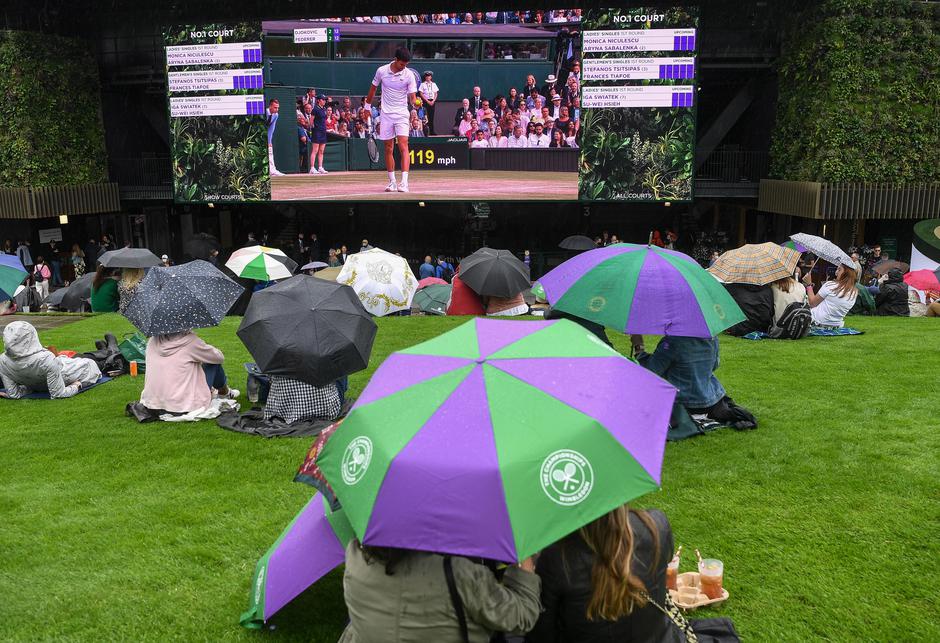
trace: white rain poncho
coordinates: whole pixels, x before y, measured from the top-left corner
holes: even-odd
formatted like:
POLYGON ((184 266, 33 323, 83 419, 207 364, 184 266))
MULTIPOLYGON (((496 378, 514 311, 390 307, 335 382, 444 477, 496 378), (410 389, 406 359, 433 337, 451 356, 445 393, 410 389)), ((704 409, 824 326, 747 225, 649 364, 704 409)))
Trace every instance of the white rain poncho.
POLYGON ((4 352, 0 356, 0 378, 9 398, 21 398, 33 392, 48 391, 51 398, 65 398, 73 396, 79 391, 81 386, 88 386, 98 381, 102 375, 94 360, 83 358, 56 357, 41 345, 35 328, 27 322, 17 321, 7 325, 3 332, 4 352))

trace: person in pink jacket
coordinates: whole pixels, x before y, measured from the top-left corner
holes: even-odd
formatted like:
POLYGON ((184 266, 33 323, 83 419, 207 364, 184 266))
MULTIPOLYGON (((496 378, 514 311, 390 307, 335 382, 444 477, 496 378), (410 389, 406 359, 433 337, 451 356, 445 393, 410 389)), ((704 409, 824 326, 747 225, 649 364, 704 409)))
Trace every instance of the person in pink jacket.
POLYGON ((227 381, 222 365, 225 357, 221 351, 205 342, 191 331, 151 337, 147 343, 145 384, 140 401, 146 408, 177 413, 187 413, 210 406, 213 398, 213 390, 221 397, 235 399, 240 392, 227 386, 227 381))

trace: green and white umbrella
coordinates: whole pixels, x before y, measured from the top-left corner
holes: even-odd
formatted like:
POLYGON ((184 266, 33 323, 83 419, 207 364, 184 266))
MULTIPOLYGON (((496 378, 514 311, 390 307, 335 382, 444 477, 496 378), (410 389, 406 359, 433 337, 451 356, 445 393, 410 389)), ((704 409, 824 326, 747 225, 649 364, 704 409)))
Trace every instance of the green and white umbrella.
POLYGON ((233 253, 225 265, 228 268, 240 278, 267 281, 290 278, 298 264, 288 257, 279 249, 259 245, 239 249, 233 253))

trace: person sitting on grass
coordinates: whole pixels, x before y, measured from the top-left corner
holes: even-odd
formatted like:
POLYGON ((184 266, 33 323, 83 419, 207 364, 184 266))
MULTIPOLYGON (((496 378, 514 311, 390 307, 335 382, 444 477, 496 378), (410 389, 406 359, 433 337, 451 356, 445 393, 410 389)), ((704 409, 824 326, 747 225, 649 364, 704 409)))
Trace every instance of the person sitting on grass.
POLYGON ((878 294, 875 298, 876 308, 876 314, 882 316, 910 316, 910 310, 907 284, 903 280, 903 272, 897 268, 892 268, 886 275, 880 286, 878 294))
POLYGON ((342 405, 342 399, 336 383, 330 383, 325 386, 317 387, 299 380, 278 376, 269 376, 270 386, 263 412, 265 420, 279 419, 289 424, 296 422, 323 419, 332 421, 338 418, 342 405))
POLYGON ((97 382, 101 377, 101 371, 95 362, 88 358, 56 356, 41 345, 36 329, 28 322, 14 321, 7 325, 3 330, 4 352, 0 356, 0 378, 5 389, 3 397, 18 399, 34 392, 48 392, 51 399, 69 398, 77 394, 81 389, 97 382))
POLYGON ((705 416, 717 422, 732 422, 738 419, 728 404, 725 389, 714 373, 720 365, 718 338, 703 338, 676 336, 667 336, 661 340, 652 354, 646 352, 642 335, 631 335, 631 341, 637 362, 642 366, 663 378, 678 389, 676 403, 684 407, 691 416, 705 416))
POLYGON ((753 332, 766 332, 771 326, 774 319, 774 295, 769 285, 760 286, 751 284, 739 283, 724 283, 723 285, 738 305, 747 319, 724 331, 731 335, 740 337, 753 332))
POLYGON ((224 355, 220 350, 208 344, 191 331, 155 336, 148 340, 146 351, 146 370, 144 387, 140 400, 141 404, 151 410, 175 413, 188 413, 210 407, 213 397, 213 391, 221 398, 236 399, 239 394, 238 390, 227 387, 227 379, 222 366, 224 355))
POLYGON ((486 643, 494 632, 522 634, 532 629, 539 616, 540 579, 534 572, 535 565, 531 556, 520 564, 507 567, 500 583, 487 566, 460 556, 445 557, 439 554, 420 551, 365 546, 353 538, 346 548, 343 588, 350 621, 338 642, 382 641, 390 643, 418 641, 486 643), (455 600, 459 600, 467 624, 467 638, 462 638, 455 600), (452 571, 453 585, 456 596, 452 598, 445 566, 448 562, 452 571))
POLYGON ((542 582, 541 601, 543 610, 535 627, 526 637, 527 643, 553 643, 561 641, 633 641, 680 642, 680 636, 677 628, 660 608, 666 601, 666 568, 673 551, 673 538, 670 524, 664 513, 658 510, 639 511, 625 505, 616 508, 545 549, 539 556, 536 571, 542 582))
POLYGON ((119 312, 124 313, 137 291, 138 286, 145 275, 144 269, 140 268, 124 268, 121 272, 121 278, 118 283, 119 301, 119 312))
POLYGON ((119 310, 120 298, 118 287, 118 277, 114 270, 99 264, 92 282, 90 299, 92 312, 116 312, 119 310))
POLYGON ((814 325, 818 326, 839 328, 844 327, 844 319, 855 303, 857 295, 855 270, 840 264, 836 272, 836 279, 824 282, 816 294, 814 291, 810 273, 804 275, 803 281, 806 286, 808 302, 810 306, 814 325))

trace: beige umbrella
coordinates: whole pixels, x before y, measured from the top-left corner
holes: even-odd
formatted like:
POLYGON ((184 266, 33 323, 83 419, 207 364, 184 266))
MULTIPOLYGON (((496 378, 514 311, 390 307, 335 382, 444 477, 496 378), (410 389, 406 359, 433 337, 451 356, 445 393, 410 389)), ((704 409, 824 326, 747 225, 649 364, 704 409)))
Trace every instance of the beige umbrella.
POLYGON ((740 283, 762 286, 793 275, 801 255, 797 250, 771 243, 749 244, 726 252, 720 256, 713 266, 708 269, 710 273, 725 283, 740 283))

